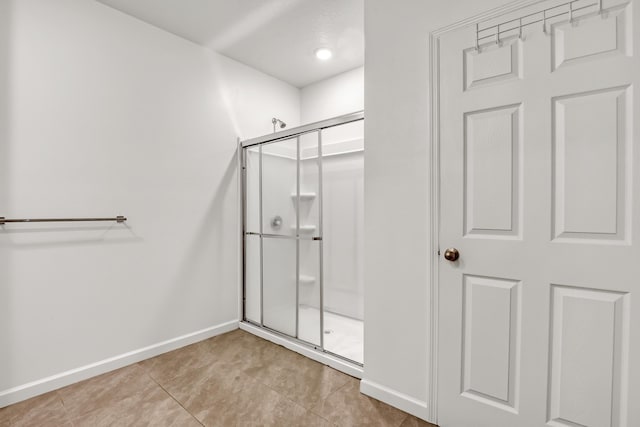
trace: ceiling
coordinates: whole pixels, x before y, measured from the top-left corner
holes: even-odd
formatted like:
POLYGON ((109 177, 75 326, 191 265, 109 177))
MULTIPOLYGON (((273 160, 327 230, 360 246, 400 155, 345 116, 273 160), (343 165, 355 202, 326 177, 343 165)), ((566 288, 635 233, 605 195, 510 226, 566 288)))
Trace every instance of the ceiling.
POLYGON ((216 51, 298 87, 303 87, 309 84, 364 65, 364 0, 97 0, 103 3, 146 22, 216 51), (323 62, 315 58, 315 50, 320 47, 329 47, 333 52, 333 58, 323 62))

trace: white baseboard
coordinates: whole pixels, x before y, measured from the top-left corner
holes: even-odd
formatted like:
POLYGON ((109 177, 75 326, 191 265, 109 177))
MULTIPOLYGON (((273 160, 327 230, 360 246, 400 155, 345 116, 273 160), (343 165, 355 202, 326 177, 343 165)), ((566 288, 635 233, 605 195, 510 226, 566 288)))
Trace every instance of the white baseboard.
POLYGON ((234 320, 175 338, 100 361, 18 386, 0 392, 0 408, 25 400, 107 372, 189 345, 233 330, 238 329, 238 321, 234 320))
POLYGON ((322 363, 356 378, 362 378, 363 371, 362 367, 348 362, 342 359, 293 341, 274 333, 269 332, 269 331, 245 322, 240 322, 239 328, 269 341, 282 346, 318 362, 322 363))
POLYGON ((429 420, 429 410, 427 402, 416 399, 412 397, 366 379, 362 379, 360 385, 360 392, 366 395, 381 401, 402 410, 423 420, 433 422, 429 420))

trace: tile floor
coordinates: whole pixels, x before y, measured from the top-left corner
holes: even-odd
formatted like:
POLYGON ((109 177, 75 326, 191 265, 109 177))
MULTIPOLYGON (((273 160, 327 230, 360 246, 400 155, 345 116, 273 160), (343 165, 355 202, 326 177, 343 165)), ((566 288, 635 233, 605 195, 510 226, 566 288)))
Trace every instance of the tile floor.
POLYGON ((282 426, 379 426, 426 427, 432 425, 359 393, 359 381, 349 376, 243 331, 237 330, 61 389, 0 410, 0 426, 92 426, 282 426))

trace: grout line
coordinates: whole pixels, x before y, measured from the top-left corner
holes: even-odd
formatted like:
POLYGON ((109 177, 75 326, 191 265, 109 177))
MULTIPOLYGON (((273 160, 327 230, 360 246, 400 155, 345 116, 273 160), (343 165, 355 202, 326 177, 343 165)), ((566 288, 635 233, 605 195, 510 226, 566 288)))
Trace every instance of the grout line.
MULTIPOLYGON (((279 396, 310 413, 321 418, 322 419, 335 426, 338 424, 333 423, 325 417, 323 415, 319 414, 312 409, 316 404, 328 398, 332 394, 336 392, 348 384, 349 382, 348 380, 342 385, 318 400, 311 408, 307 408, 302 404, 291 399, 277 390, 272 386, 263 381, 263 380, 251 375, 245 374, 246 377, 254 380, 260 384, 275 392, 279 396)), ((295 354, 299 354, 285 347, 267 340, 263 340, 269 344, 295 354)), ((320 365, 325 366, 330 369, 334 369, 330 367, 314 360, 311 361, 320 365)), ((349 377, 348 375, 336 370, 339 373, 349 377)), ((300 378, 304 375, 300 373, 300 378)), ((306 357, 301 355, 299 356, 306 357)))
POLYGON ((71 416, 65 404, 64 399, 57 389, 53 391, 53 392, 59 401, 64 411, 66 420, 73 426, 74 424, 75 426, 74 420, 71 416))
MULTIPOLYGON (((161 385, 158 381, 154 376, 152 370, 141 364, 141 362, 136 363, 144 372, 150 379, 158 385, 161 385)), ((167 381, 171 381, 177 377, 178 376, 173 376, 175 377, 168 378, 167 381)), ((146 359, 149 360, 151 359, 146 359)))
MULTIPOLYGON (((120 395, 111 402, 105 405, 105 404, 96 407, 86 412, 81 412, 73 416, 67 409, 67 405, 65 403, 65 399, 60 391, 67 387, 69 387, 80 384, 93 382, 97 378, 120 371, 129 367, 137 366, 139 363, 134 363, 107 373, 78 382, 54 391, 60 400, 67 416, 67 419, 73 427, 80 420, 107 408, 112 405, 116 405, 126 400, 142 395, 146 394, 145 388, 137 388, 128 394, 120 395)), ((140 368, 144 376, 150 379, 155 384, 159 385, 144 369, 140 368)), ((123 416, 121 413, 115 412, 116 421, 121 420, 123 416)), ((74 399, 69 399, 67 400, 71 401, 74 399)))
POLYGON ((202 426, 204 427, 204 424, 192 413, 177 399, 168 391, 157 381, 152 377, 149 374, 149 376, 158 386, 161 389, 173 400, 194 419, 202 426))
POLYGON ((403 423, 409 419, 410 416, 407 412, 407 414, 401 421, 398 425, 398 426, 402 426, 403 423))
MULTIPOLYGON (((337 389, 330 393, 331 394, 336 393, 341 390, 348 386, 350 381, 348 379, 343 385, 337 388, 337 389)), ((348 376, 358 381, 361 381, 357 378, 348 376)), ((339 370, 338 372, 340 372, 339 370)))
POLYGON ((331 421, 327 418, 315 411, 311 409, 310 410, 307 410, 314 415, 319 417, 326 421, 330 424, 334 426, 340 426, 340 424, 335 423, 331 421))
MULTIPOLYGON (((319 403, 326 400, 330 397, 349 385, 349 381, 346 381, 345 384, 344 384, 337 388, 333 391, 327 394, 324 398, 320 399, 318 403, 319 403)), ((317 412, 312 409, 309 409, 309 411, 318 416, 326 420, 335 426, 339 426, 340 425, 332 422, 321 414, 317 412)))

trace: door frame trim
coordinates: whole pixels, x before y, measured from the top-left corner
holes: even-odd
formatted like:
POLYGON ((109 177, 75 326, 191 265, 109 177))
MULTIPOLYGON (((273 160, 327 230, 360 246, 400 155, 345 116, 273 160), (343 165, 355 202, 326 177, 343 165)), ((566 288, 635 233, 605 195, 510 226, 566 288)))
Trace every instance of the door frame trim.
POLYGON ((428 393, 429 415, 431 422, 438 423, 438 379, 439 327, 439 268, 440 194, 440 80, 439 72, 440 60, 440 38, 447 33, 513 12, 548 0, 517 0, 442 27, 429 33, 429 79, 430 109, 429 122, 430 126, 429 145, 431 173, 431 184, 428 197, 431 220, 430 225, 431 234, 430 245, 430 278, 429 295, 430 317, 430 346, 428 371, 429 375, 428 393))

